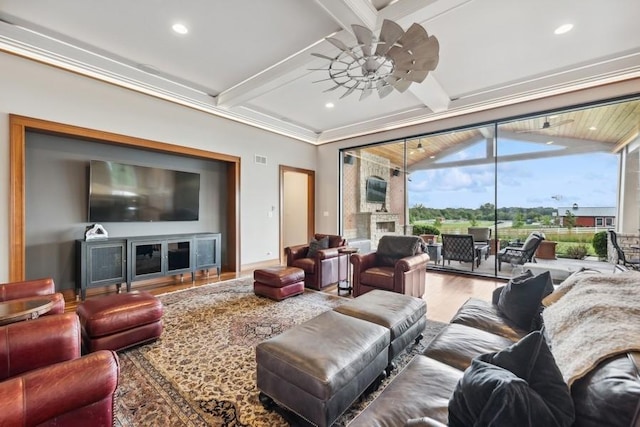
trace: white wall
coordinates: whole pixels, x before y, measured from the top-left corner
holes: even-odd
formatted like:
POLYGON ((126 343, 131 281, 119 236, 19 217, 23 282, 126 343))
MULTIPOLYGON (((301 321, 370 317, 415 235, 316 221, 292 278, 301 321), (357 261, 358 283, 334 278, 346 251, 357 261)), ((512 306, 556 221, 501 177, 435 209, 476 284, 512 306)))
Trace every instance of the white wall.
MULTIPOLYGON (((312 170, 316 170, 316 150, 315 146, 161 100, 4 53, 0 53, 0 169, 0 200, 9 201, 9 113, 122 134, 241 157, 240 237, 241 253, 241 265, 273 259, 267 253, 279 253, 279 211, 268 217, 272 206, 279 207, 279 164, 312 170), (266 155, 268 159, 268 165, 255 165, 254 154, 266 155)), ((9 212, 6 201, 0 211, 0 281, 8 281, 9 249, 9 212)), ((320 202, 317 209, 324 209, 320 202)))

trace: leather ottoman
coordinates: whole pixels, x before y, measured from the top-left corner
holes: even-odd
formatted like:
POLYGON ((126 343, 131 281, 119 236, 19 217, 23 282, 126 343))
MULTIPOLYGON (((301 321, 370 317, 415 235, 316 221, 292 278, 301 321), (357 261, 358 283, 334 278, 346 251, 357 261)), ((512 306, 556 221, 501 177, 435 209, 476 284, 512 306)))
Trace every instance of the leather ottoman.
POLYGON ((389 340, 389 330, 379 325, 332 311, 327 311, 312 319, 258 344, 256 348, 257 376, 257 387, 260 391, 260 399, 267 408, 274 401, 315 425, 321 427, 329 427, 372 384, 383 375, 387 360, 389 340))
POLYGON ((263 269, 258 269, 254 271, 254 294, 264 296, 279 301, 289 297, 304 293, 304 271, 298 267, 279 266, 263 269))
POLYGON ((147 292, 141 291, 132 292, 87 299, 78 306, 77 311, 82 330, 83 349, 85 353, 105 349, 117 351, 156 339, 161 335, 163 327, 162 319, 163 309, 162 303, 154 296, 147 292))
POLYGON ((381 290, 373 290, 356 298, 349 302, 334 308, 337 312, 377 324, 389 329, 390 333, 390 339, 387 374, 394 368, 392 361, 412 341, 418 342, 423 337, 422 333, 427 323, 426 314, 426 303, 423 299, 393 292, 381 290))

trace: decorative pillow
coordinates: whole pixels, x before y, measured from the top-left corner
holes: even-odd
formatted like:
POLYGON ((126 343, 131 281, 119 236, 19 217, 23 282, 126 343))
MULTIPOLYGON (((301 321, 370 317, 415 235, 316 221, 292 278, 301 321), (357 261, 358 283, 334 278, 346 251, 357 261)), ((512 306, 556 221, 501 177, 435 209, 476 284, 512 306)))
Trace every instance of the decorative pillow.
POLYGON ((307 254, 307 258, 314 258, 319 250, 326 249, 329 247, 329 238, 330 237, 326 236, 322 238, 317 240, 313 238, 309 244, 309 248, 307 254))
POLYGON ((530 331, 538 327, 541 322, 540 316, 541 308, 541 302, 543 298, 553 292, 553 286, 550 272, 547 271, 536 276, 528 269, 526 272, 521 275, 511 279, 508 283, 502 290, 498 299, 497 308, 502 314, 521 328, 525 330, 530 331))
POLYGON ((328 237, 329 239, 329 248, 333 248, 341 246, 341 244, 344 240, 342 236, 338 235, 337 235, 336 235, 315 234, 315 236, 314 236, 316 240, 320 240, 321 238, 328 237))
POLYGON ((395 266, 395 264, 399 259, 414 255, 422 252, 422 239, 418 236, 396 236, 386 235, 379 240, 377 249, 376 250, 376 256, 378 264, 385 266, 395 266))
POLYGON ((535 331, 523 338, 518 342, 500 352, 484 354, 475 358, 458 383, 449 403, 449 427, 474 426, 521 426, 528 427, 548 426, 567 427, 573 424, 575 417, 575 410, 568 386, 564 381, 546 342, 540 331, 535 331))

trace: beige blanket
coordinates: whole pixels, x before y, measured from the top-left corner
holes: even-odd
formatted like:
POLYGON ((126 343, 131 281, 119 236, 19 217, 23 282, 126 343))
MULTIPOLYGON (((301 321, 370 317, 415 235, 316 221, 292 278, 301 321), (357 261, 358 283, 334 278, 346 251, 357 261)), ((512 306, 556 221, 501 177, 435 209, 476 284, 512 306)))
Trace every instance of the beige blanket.
POLYGON ((543 318, 552 352, 567 384, 571 386, 574 381, 585 375, 601 361, 609 357, 631 350, 640 351, 640 272, 625 272, 617 274, 589 274, 567 279, 556 291, 560 297, 545 301, 549 305, 543 312, 543 318))

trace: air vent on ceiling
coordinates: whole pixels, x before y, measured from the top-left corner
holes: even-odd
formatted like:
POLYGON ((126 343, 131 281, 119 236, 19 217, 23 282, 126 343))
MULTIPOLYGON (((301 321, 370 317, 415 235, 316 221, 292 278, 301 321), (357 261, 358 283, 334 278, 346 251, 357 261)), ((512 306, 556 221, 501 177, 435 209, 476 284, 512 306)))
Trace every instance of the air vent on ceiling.
POLYGON ((256 164, 268 165, 267 164, 267 158, 266 156, 258 155, 257 154, 254 156, 254 160, 256 164))

